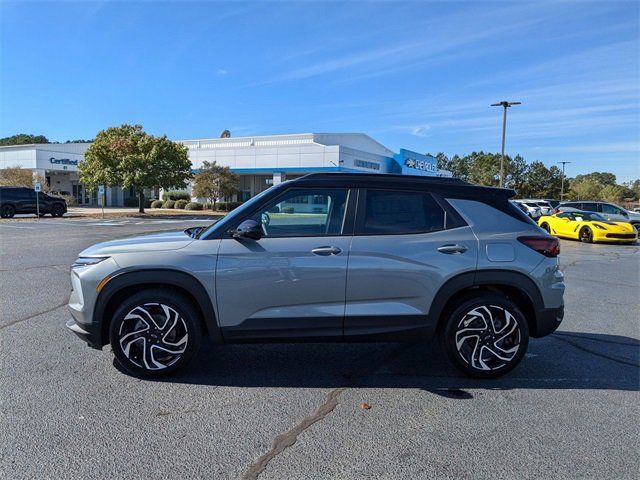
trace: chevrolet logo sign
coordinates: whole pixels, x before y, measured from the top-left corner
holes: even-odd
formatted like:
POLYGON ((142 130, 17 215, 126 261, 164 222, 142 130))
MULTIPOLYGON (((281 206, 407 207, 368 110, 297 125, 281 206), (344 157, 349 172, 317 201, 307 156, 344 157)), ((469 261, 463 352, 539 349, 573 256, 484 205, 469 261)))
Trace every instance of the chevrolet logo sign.
POLYGON ((408 158, 408 159, 405 160, 405 165, 408 167, 412 168, 416 168, 416 161, 413 159, 408 158))

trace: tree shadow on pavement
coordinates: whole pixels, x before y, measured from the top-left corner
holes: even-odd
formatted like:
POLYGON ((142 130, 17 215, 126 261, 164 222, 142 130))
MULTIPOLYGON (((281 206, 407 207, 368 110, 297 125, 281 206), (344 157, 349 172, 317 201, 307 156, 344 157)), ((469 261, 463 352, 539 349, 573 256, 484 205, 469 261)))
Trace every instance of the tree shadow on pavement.
POLYGON ((629 337, 591 333, 557 332, 551 336, 530 341, 528 353, 517 368, 503 377, 490 380, 482 380, 465 377, 448 363, 437 340, 426 344, 400 344, 396 343, 356 344, 337 343, 321 344, 271 344, 212 346, 205 340, 201 352, 187 370, 158 381, 205 385, 256 388, 264 387, 311 388, 336 388, 343 387, 420 389, 454 399, 471 399, 474 395, 467 390, 482 389, 601 389, 631 391, 640 391, 640 341, 629 337))

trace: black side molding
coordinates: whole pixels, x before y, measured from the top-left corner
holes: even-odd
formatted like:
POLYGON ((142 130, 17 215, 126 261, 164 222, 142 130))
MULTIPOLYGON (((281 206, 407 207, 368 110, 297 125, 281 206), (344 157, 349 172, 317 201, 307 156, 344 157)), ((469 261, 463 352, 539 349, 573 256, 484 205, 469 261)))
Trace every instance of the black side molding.
POLYGON ((209 295, 201 282, 191 275, 178 270, 158 268, 154 269, 130 271, 122 271, 109 280, 100 293, 94 309, 93 320, 100 325, 103 345, 109 342, 104 333, 108 330, 103 327, 104 314, 111 299, 120 291, 125 288, 137 286, 141 288, 147 286, 152 287, 173 286, 185 291, 195 299, 200 310, 207 330, 212 341, 217 344, 222 343, 222 336, 209 295))

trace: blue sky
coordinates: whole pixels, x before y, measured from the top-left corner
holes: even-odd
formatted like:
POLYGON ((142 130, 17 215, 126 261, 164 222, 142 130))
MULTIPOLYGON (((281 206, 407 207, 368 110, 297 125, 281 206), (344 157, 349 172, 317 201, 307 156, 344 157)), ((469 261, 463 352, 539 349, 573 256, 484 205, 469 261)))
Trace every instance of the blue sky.
POLYGON ((136 2, 20 2, 1 2, 1 92, 0 137, 18 133, 43 134, 53 140, 92 138, 99 129, 123 123, 141 123, 148 132, 181 139, 217 136, 226 128, 235 136, 303 132, 365 132, 396 151, 401 147, 421 152, 469 153, 474 150, 500 151, 501 111, 489 104, 505 99, 524 103, 509 110, 507 152, 551 164, 561 160, 574 162, 567 166, 568 176, 595 170, 615 172, 621 182, 640 177, 640 98, 639 3, 635 1, 465 2, 136 2))

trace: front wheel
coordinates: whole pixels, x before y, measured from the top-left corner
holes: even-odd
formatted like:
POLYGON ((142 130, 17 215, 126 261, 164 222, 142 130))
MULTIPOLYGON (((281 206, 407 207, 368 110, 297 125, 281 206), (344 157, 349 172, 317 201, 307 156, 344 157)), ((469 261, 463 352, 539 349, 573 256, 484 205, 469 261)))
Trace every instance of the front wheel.
POLYGON ((580 230, 579 234, 579 238, 581 242, 586 243, 592 243, 593 241, 593 233, 589 227, 584 227, 580 230))
POLYGON ((550 227, 548 223, 544 222, 540 225, 541 227, 541 228, 545 230, 547 233, 551 233, 550 227))
POLYGON ((528 347, 529 334, 526 319, 518 307, 503 295, 487 292, 480 292, 462 301, 449 315, 442 339, 449 359, 459 369, 471 376, 479 378, 494 378, 505 374, 517 366, 522 359, 528 347))
POLYGON ((54 217, 62 217, 64 214, 64 207, 61 205, 57 204, 55 205, 54 205, 52 209, 51 214, 54 217))
POLYGON ((199 349, 202 332, 200 316, 191 301, 179 293, 164 289, 152 289, 140 292, 128 298, 117 310, 112 319, 110 326, 110 341, 117 363, 129 374, 142 377, 155 377, 169 374, 187 365, 193 358, 199 349))

